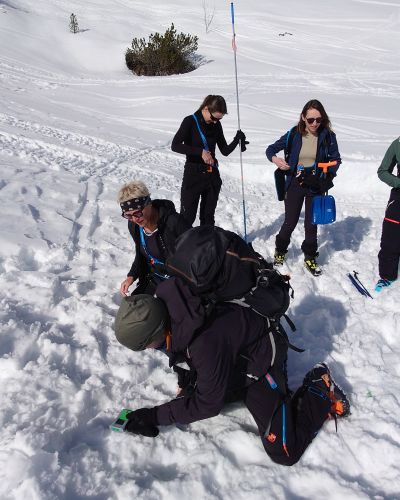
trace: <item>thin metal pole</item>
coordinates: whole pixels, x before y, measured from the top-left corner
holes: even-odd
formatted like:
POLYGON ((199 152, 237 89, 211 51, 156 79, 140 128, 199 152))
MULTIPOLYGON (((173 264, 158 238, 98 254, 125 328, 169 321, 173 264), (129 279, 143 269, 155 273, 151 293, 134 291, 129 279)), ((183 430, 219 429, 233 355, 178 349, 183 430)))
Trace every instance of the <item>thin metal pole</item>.
MULTIPOLYGON (((236 51, 236 38, 234 18, 234 4, 232 1, 231 4, 232 31, 233 33, 232 46, 234 54, 235 77, 236 89, 237 113, 238 126, 238 130, 241 130, 240 121, 239 101, 238 82, 237 62, 236 51)), ((242 159, 242 153, 241 142, 240 145, 240 164, 241 174, 242 196, 243 211, 244 229, 244 239, 247 243, 246 211, 245 203, 244 184, 243 166, 242 159)))

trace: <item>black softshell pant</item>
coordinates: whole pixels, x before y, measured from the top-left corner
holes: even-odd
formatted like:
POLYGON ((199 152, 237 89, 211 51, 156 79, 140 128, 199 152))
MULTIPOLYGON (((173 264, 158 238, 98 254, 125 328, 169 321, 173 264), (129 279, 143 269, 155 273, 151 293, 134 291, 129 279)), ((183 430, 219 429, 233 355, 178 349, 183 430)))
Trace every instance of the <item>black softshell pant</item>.
POLYGON ((389 280, 397 280, 400 255, 400 189, 392 189, 390 198, 386 210, 382 228, 381 245, 378 256, 379 264, 379 273, 380 277, 389 280))
POLYGON ((331 405, 330 401, 305 390, 300 400, 296 397, 286 399, 278 389, 272 389, 265 377, 248 388, 244 400, 258 427, 264 449, 270 458, 275 462, 282 465, 291 466, 297 462, 320 429, 327 418, 331 405))
POLYGON ((193 225, 196 217, 199 202, 200 200, 200 212, 199 217, 200 221, 200 225, 214 225, 215 221, 214 216, 222 183, 219 173, 218 168, 212 168, 212 172, 207 172, 207 165, 196 164, 186 163, 181 189, 181 214, 190 225, 193 225))
POLYGON ((306 257, 316 257, 318 247, 317 236, 317 225, 312 224, 312 200, 315 195, 311 193, 309 188, 301 187, 296 178, 293 178, 286 193, 285 200, 285 220, 279 232, 276 237, 276 248, 279 252, 286 253, 289 245, 291 236, 298 223, 303 204, 305 200, 305 215, 304 220, 305 238, 301 246, 301 248, 306 257))

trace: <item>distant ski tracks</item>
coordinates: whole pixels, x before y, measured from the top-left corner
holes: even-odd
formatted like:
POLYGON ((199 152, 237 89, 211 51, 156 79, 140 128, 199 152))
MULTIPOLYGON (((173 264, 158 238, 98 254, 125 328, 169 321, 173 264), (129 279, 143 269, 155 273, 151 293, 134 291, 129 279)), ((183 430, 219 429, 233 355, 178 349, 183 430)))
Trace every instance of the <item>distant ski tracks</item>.
MULTIPOLYGON (((119 176, 126 177, 127 172, 133 167, 145 167, 150 165, 159 164, 172 168, 174 163, 169 160, 169 166, 163 146, 137 148, 125 145, 120 145, 91 136, 79 134, 58 128, 42 125, 38 123, 20 120, 10 115, 0 114, 0 124, 3 130, 0 129, 0 149, 3 154, 23 158, 55 168, 60 167, 68 171, 75 172, 86 178, 92 176, 101 177, 118 172, 119 176), (10 129, 18 133, 9 133, 10 129)), ((163 168, 168 178, 168 168, 163 168)))

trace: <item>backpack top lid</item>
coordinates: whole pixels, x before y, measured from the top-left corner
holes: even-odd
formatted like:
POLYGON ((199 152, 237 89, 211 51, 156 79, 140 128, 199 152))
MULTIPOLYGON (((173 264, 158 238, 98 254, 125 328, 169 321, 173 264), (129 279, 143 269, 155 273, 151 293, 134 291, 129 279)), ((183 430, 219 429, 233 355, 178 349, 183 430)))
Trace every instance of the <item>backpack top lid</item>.
POLYGON ((258 267, 258 260, 255 253, 245 241, 234 233, 215 226, 206 225, 189 229, 177 239, 175 253, 167 259, 167 268, 169 273, 184 279, 195 293, 202 294, 214 291, 220 300, 227 300, 231 297, 246 293, 255 284, 255 267, 258 267), (239 265, 241 273, 237 275, 239 265))

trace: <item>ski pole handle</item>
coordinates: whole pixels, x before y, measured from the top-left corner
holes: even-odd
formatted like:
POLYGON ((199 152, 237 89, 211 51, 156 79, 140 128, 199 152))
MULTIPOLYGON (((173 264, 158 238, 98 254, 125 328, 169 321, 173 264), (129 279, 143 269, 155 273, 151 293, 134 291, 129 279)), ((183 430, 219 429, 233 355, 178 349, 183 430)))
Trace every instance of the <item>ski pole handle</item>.
POLYGON ((322 169, 322 170, 325 175, 328 171, 329 167, 338 165, 337 164, 337 161, 331 161, 327 162, 319 162, 317 165, 317 167, 322 169))

